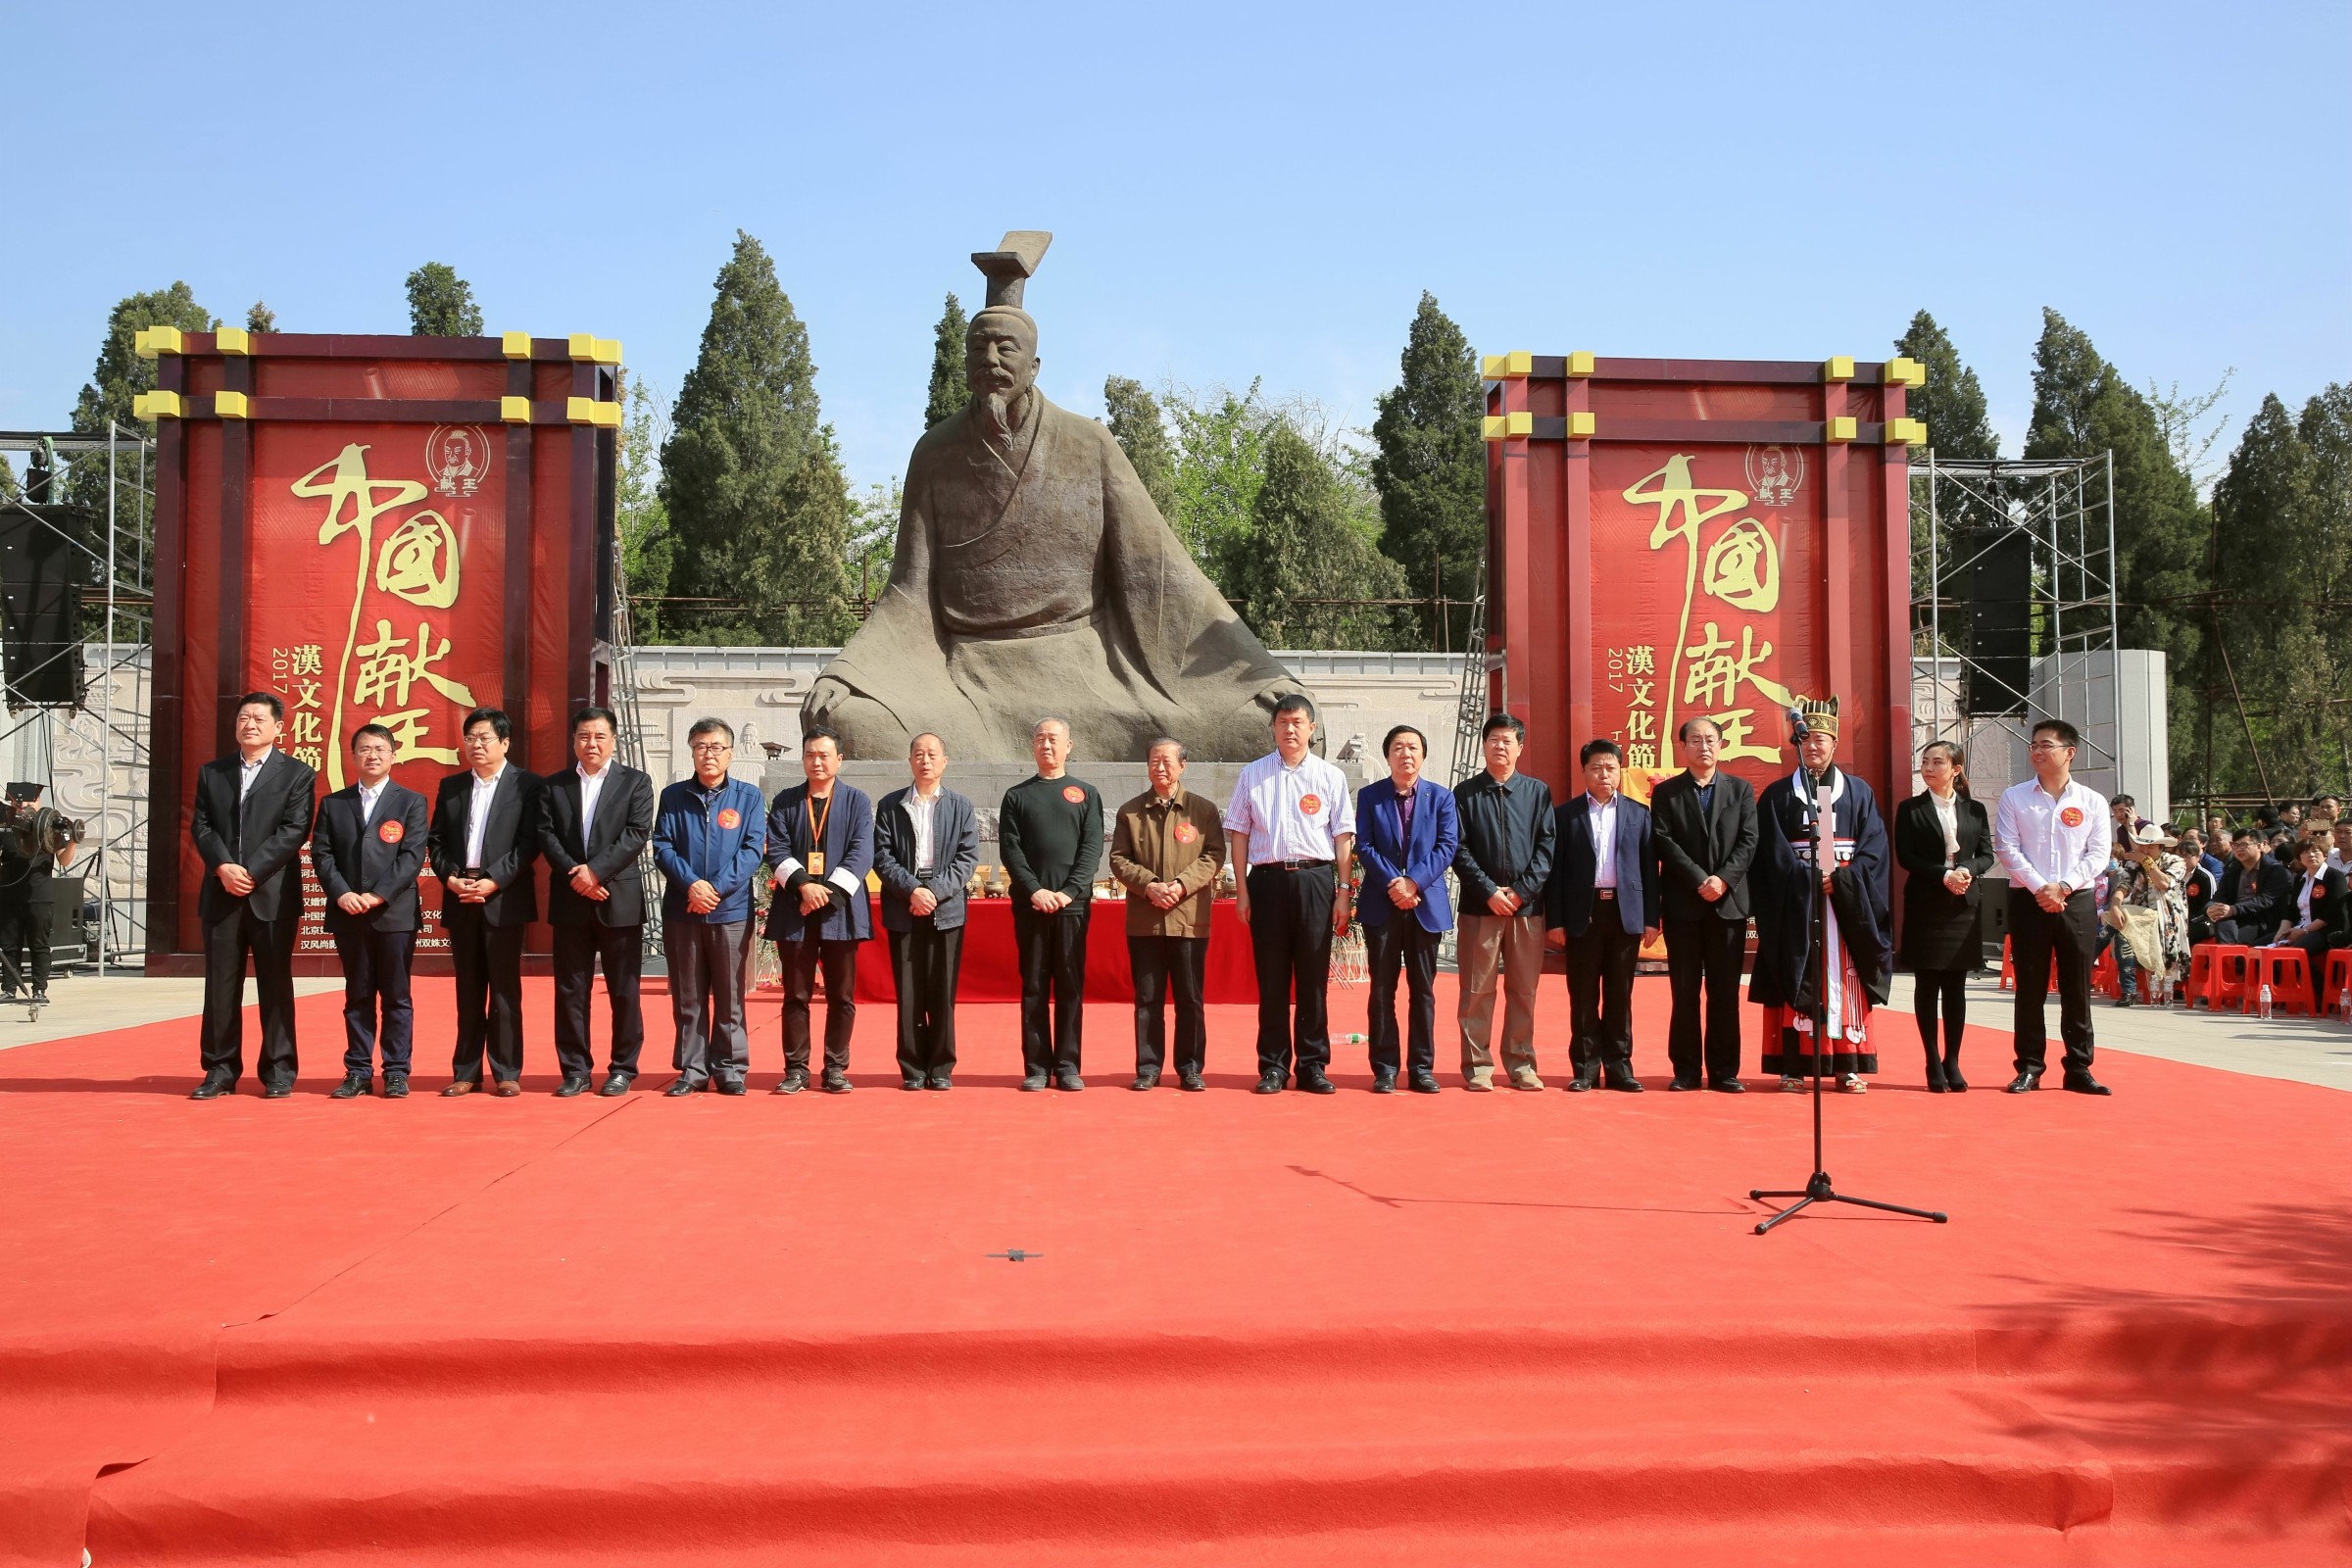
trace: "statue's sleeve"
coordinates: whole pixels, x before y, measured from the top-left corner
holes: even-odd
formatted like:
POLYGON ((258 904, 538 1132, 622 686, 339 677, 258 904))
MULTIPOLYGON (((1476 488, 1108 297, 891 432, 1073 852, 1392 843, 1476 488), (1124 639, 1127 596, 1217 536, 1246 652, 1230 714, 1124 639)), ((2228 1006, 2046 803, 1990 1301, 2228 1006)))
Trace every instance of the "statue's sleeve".
MULTIPOLYGON (((926 506, 929 488, 919 462, 907 477, 889 582, 852 641, 822 673, 852 689, 873 697, 923 689, 946 679, 932 606, 932 531, 926 506)), ((901 714, 914 728, 926 722, 922 714, 901 714)))

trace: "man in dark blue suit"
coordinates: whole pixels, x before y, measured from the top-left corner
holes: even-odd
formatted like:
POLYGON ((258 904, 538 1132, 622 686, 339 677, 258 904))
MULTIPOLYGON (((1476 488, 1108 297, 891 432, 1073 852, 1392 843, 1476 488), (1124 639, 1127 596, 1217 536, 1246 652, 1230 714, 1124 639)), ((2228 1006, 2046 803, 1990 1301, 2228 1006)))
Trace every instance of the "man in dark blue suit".
POLYGON ((1441 1091, 1434 1070, 1436 1005, 1434 986, 1439 940, 1454 923, 1445 876, 1459 846, 1458 814, 1451 792, 1421 777, 1427 739, 1413 726, 1399 725, 1389 732, 1383 745, 1391 775, 1358 791, 1357 849, 1366 878, 1356 916, 1363 927, 1371 979, 1368 1029, 1374 1094, 1393 1094, 1400 1063, 1395 993, 1400 968, 1406 977, 1410 1014, 1406 1054, 1411 1091, 1430 1095, 1441 1091))
POLYGON ((802 732, 802 760, 808 783, 779 792, 769 811, 765 858, 776 883, 764 934, 778 945, 784 980, 783 1027, 787 1071, 773 1093, 797 1094, 808 1085, 811 1004, 821 967, 826 998, 821 1087, 828 1094, 848 1093, 854 1087, 847 1074, 857 1007, 855 993, 858 946, 871 938, 871 913, 865 880, 874 863, 874 817, 871 800, 856 787, 839 783, 840 738, 829 726, 810 725, 802 732))
POLYGON ((1590 740, 1579 753, 1587 790, 1556 808, 1555 856, 1546 891, 1546 924, 1564 948, 1572 1009, 1574 1091, 1588 1091, 1600 1082, 1613 1091, 1641 1092, 1642 1087, 1632 1071, 1631 1006, 1636 961, 1644 939, 1655 936, 1660 903, 1651 821, 1648 809, 1618 793, 1623 755, 1614 740, 1590 740))
POLYGON ((324 924, 335 943, 345 981, 346 1078, 330 1097, 348 1099, 371 1094, 379 1042, 385 1098, 408 1096, 413 1025, 411 971, 419 919, 418 877, 427 849, 427 807, 424 797, 390 780, 397 739, 387 726, 369 722, 354 732, 351 745, 356 782, 323 798, 312 841, 312 867, 325 895, 324 924))

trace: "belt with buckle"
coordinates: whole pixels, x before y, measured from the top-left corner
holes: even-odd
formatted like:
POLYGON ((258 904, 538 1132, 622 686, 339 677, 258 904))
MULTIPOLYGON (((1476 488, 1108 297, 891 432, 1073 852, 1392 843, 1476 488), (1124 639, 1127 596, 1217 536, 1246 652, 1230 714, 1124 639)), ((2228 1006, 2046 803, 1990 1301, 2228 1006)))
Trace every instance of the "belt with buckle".
POLYGON ((1615 901, 1618 891, 1614 888, 1594 888, 1593 893, 1595 899, 1601 901, 1615 901))
POLYGON ((1257 863, 1252 869, 1271 868, 1293 871, 1331 867, 1335 862, 1331 859, 1308 859, 1288 858, 1257 863))

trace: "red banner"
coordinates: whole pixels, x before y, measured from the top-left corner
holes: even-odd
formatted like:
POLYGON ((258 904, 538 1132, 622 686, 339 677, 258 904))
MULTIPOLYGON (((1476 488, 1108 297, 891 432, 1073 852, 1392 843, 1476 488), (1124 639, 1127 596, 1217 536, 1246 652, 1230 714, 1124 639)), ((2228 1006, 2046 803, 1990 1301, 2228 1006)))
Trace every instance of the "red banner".
MULTIPOLYGON (((288 710, 282 747, 319 772, 329 792, 350 783, 350 737, 365 724, 384 724, 396 738, 395 779, 431 799, 442 777, 461 764, 461 726, 468 710, 498 701, 502 685, 505 483, 501 438, 478 425, 286 425, 256 429, 248 541, 248 673, 253 687, 281 693, 288 710)), ((298 951, 332 951, 322 928, 323 896, 306 868, 306 908, 298 951)), ((420 948, 445 948, 430 888, 420 948)))

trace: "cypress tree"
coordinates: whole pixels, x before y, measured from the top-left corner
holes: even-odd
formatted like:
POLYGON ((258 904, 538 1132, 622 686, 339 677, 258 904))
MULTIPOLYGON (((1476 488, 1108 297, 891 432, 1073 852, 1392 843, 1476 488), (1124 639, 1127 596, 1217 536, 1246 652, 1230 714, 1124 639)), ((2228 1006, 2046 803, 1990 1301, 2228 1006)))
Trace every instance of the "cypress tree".
POLYGON ((1949 336, 1928 311, 1917 312, 1907 331, 1894 343, 1897 353, 1922 365, 1926 377, 1924 385, 1910 391, 1905 405, 1909 416, 1926 423, 1931 444, 1938 456, 1960 459, 1989 459, 1998 457, 1998 442, 1988 422, 1986 400, 1978 375, 1960 358, 1949 336))
POLYGON ((261 333, 274 332, 278 330, 274 313, 265 302, 257 300, 249 309, 245 325, 248 332, 261 333))
POLYGON ((947 295, 943 315, 935 327, 934 357, 931 368, 925 416, 926 430, 961 410, 970 399, 965 364, 965 337, 969 322, 956 295, 952 292, 947 295))
MULTIPOLYGON (((1446 598, 1466 600, 1473 596, 1484 564, 1486 462, 1482 428, 1484 406, 1479 365, 1465 336, 1429 292, 1423 292, 1401 355, 1399 385, 1380 398, 1372 432, 1377 451, 1370 466, 1384 523, 1379 548, 1401 567, 1408 594, 1426 594, 1437 584, 1446 598)), ((1416 612, 1422 638, 1434 641, 1440 632, 1426 606, 1416 612)), ((1465 616, 1456 613, 1451 622, 1458 630, 1465 616)))
MULTIPOLYGON (((2173 758, 2185 762, 2201 740, 2192 691, 2204 646, 2202 604, 2211 522, 2189 476, 2178 466, 2149 402, 2099 356, 2086 334, 2047 308, 2034 356, 2034 405, 2026 458, 2084 458, 2113 453, 2115 567, 2121 647, 2162 650, 2167 653, 2173 758)), ((2108 525, 2103 473, 2088 486, 2093 531, 2108 525)))
POLYGON ((475 336, 483 333, 483 316, 471 293, 470 285, 444 263, 427 262, 405 279, 414 335, 454 336, 475 336))
POLYGON ((698 355, 674 406, 660 490, 676 547, 671 575, 673 595, 728 602, 711 610, 679 605, 668 620, 681 638, 823 646, 840 642, 851 628, 846 568, 851 505, 830 431, 822 427, 808 338, 760 242, 740 230, 732 255, 716 275, 714 300, 698 355))
MULTIPOLYGON (((153 423, 136 418, 132 411, 135 397, 156 387, 156 363, 137 357, 135 338, 141 328, 169 324, 189 333, 215 330, 220 323, 197 302, 185 281, 174 281, 169 288, 126 296, 111 311, 90 381, 81 388, 69 423, 75 432, 104 435, 111 421, 131 432, 153 433, 153 423)), ((51 497, 81 506, 93 519, 103 519, 106 501, 106 464, 86 457, 72 464, 64 495, 51 497)), ((145 505, 135 487, 140 463, 136 454, 119 454, 119 507, 126 503, 129 510, 119 512, 118 521, 126 528, 146 525, 145 505)))
POLYGON ((1404 594, 1403 568, 1381 553, 1369 536, 1371 517, 1352 517, 1348 485, 1329 461, 1286 421, 1275 421, 1265 439, 1263 478, 1252 501, 1249 549, 1237 560, 1235 573, 1243 616, 1269 646, 1380 650, 1397 647, 1400 615, 1387 607, 1313 604, 1312 600, 1398 598, 1404 594))
POLYGON ((1111 374, 1104 382, 1105 423, 1163 517, 1174 519, 1177 505, 1175 452, 1159 403, 1140 381, 1111 374))

